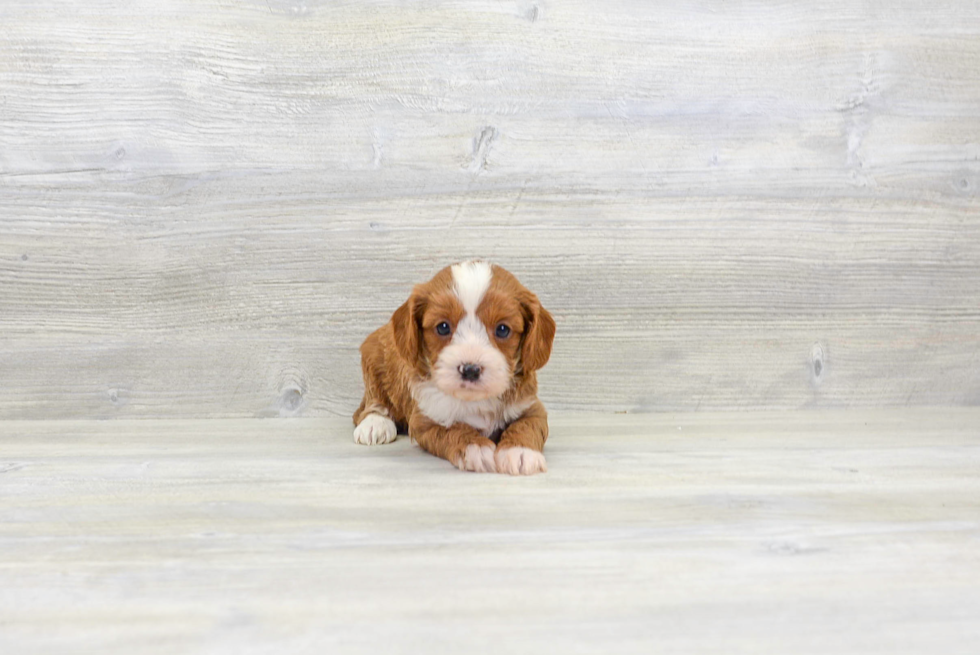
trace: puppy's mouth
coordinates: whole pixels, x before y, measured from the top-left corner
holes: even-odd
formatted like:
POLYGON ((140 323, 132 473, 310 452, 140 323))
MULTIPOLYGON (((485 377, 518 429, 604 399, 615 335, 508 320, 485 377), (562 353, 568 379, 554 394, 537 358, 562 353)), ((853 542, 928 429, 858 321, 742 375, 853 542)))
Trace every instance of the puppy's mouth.
POLYGON ((481 382, 473 382, 461 380, 451 392, 452 396, 460 400, 469 401, 483 400, 488 398, 492 395, 481 382))

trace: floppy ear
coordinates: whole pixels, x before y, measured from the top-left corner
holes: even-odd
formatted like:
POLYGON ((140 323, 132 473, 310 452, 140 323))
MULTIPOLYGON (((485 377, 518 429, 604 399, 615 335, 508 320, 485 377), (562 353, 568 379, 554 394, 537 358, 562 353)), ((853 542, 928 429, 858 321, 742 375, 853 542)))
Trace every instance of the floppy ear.
POLYGON ((529 372, 542 368, 549 360, 556 330, 556 324, 550 313, 542 307, 537 297, 532 293, 522 301, 525 314, 526 327, 522 347, 521 355, 522 371, 529 372))
POLYGON ((395 311, 391 318, 394 334, 394 339, 397 351, 403 358, 417 369, 421 375, 424 375, 422 345, 423 347, 422 328, 422 320, 425 308, 425 298, 415 289, 408 300, 395 311))

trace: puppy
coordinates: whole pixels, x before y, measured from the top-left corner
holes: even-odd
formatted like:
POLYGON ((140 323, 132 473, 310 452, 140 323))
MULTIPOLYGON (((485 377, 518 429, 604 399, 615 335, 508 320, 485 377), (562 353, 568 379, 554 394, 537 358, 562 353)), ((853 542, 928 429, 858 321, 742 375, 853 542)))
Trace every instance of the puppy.
POLYGON ((468 261, 442 269, 427 283, 416 285, 409 299, 395 311, 390 321, 367 338, 360 348, 365 389, 364 399, 354 415, 354 441, 361 444, 383 444, 393 441, 399 431, 406 432, 421 448, 456 465, 460 470, 528 475, 548 471, 542 451, 548 435, 547 413, 537 397, 536 371, 548 362, 556 329, 555 322, 536 297, 503 268, 480 261, 468 261))

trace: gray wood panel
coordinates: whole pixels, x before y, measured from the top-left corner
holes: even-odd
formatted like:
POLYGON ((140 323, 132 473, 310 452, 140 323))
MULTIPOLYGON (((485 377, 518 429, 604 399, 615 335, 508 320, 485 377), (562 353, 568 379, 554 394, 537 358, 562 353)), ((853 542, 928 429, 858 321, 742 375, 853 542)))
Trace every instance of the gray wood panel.
POLYGON ((137 2, 39 3, 8 0, 0 15, 0 418, 293 416, 351 412, 361 391, 356 347, 406 296, 410 286, 451 261, 479 255, 504 264, 539 293, 560 324, 555 355, 542 376, 542 397, 553 408, 625 411, 980 404, 980 9, 976 2, 671 3, 622 2, 137 2))
POLYGON ((907 410, 618 416, 555 414, 547 450, 549 473, 530 478, 462 473, 402 439, 382 447, 356 446, 345 418, 271 420, 0 421, 0 652, 22 655, 85 653, 628 653, 973 654, 980 635, 980 476, 980 409, 907 410))

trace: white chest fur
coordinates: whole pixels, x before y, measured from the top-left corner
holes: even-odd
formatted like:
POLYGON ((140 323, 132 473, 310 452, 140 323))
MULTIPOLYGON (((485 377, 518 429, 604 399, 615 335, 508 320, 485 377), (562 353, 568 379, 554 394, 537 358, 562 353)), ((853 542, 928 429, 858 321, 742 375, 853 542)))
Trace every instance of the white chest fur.
POLYGON ((448 395, 439 390, 430 380, 416 385, 413 390, 413 396, 420 411, 433 421, 445 427, 458 423, 465 423, 475 428, 488 437, 499 431, 518 418, 533 404, 533 399, 508 405, 499 399, 494 398, 475 401, 464 401, 448 395))

